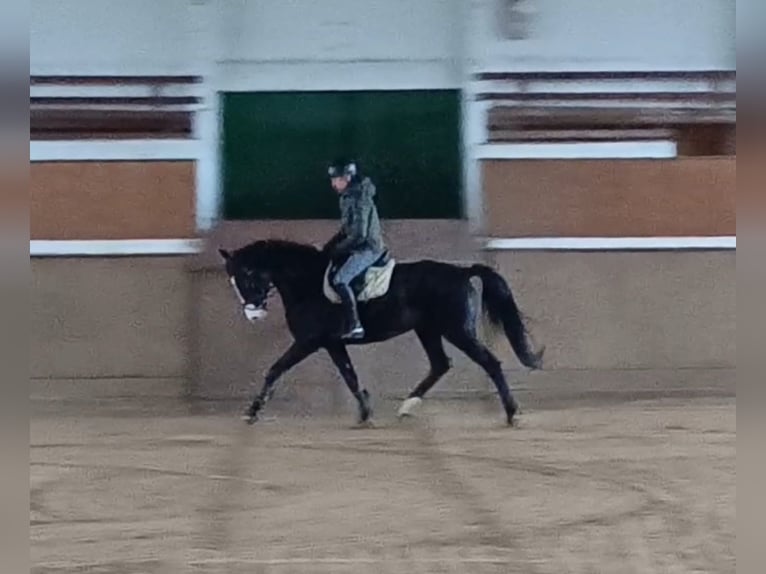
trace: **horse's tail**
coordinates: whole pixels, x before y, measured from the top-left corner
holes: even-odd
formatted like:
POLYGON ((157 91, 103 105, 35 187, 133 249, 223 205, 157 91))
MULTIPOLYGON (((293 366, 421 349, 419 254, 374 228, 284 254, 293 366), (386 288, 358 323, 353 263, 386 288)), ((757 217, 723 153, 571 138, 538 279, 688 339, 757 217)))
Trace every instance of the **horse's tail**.
POLYGON ((545 348, 541 348, 536 354, 532 349, 528 341, 526 328, 509 286, 505 279, 487 265, 476 264, 469 268, 470 277, 479 277, 483 283, 482 298, 484 309, 491 323, 496 326, 502 326, 505 333, 515 353, 523 365, 531 369, 540 369, 545 348))

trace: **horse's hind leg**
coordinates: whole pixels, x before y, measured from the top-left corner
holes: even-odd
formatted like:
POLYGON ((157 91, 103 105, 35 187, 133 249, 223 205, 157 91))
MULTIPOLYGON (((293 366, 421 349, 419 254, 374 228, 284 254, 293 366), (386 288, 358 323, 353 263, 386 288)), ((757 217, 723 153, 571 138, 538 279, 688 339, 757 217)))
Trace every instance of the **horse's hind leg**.
POLYGON ((471 359, 482 367, 489 376, 495 385, 506 413, 508 424, 513 425, 514 417, 518 410, 518 405, 505 379, 500 362, 495 355, 470 332, 463 330, 459 332, 445 334, 445 338, 463 352, 471 359))
POLYGON ((399 417, 411 415, 413 410, 420 404, 424 395, 447 373, 450 368, 450 361, 444 350, 441 334, 435 330, 421 329, 417 329, 416 333, 427 354, 430 365, 430 369, 428 374, 411 392, 408 397, 402 404, 398 412, 399 417))
POLYGON ((337 343, 328 346, 327 350, 334 364, 336 365, 349 389, 357 400, 359 409, 359 423, 367 423, 372 415, 372 409, 370 405, 369 394, 367 390, 359 387, 358 377, 352 364, 345 345, 337 343))

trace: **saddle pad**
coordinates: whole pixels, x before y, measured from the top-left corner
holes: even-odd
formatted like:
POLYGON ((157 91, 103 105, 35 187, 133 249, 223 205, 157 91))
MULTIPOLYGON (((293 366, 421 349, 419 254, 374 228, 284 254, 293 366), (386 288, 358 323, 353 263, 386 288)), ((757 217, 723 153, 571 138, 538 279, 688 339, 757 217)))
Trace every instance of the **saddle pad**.
MULTIPOLYGON (((388 262, 383 266, 375 266, 368 268, 365 274, 364 287, 360 293, 356 296, 356 300, 361 302, 381 297, 386 294, 389 288, 392 275, 396 262, 394 258, 390 258, 388 262)), ((334 303, 341 303, 340 298, 329 282, 329 275, 332 264, 330 264, 325 271, 324 280, 324 293, 326 298, 334 303)))

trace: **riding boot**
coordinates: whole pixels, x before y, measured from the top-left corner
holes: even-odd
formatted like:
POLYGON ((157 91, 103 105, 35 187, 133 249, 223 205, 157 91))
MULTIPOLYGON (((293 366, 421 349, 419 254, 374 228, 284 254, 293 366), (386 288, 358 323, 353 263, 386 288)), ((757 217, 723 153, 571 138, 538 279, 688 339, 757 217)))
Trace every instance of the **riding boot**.
POLYGON ((359 319, 355 296, 350 286, 342 284, 338 284, 334 286, 336 291, 339 295, 344 309, 344 329, 341 337, 344 339, 358 339, 363 338, 365 334, 364 329, 359 319))

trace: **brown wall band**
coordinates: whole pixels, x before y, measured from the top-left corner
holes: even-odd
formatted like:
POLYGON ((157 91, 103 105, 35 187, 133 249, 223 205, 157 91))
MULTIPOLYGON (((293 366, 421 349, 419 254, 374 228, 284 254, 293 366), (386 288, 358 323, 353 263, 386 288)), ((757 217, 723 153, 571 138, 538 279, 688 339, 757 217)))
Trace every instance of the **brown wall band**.
POLYGON ((48 162, 32 163, 30 167, 30 222, 32 239, 64 240, 69 239, 160 239, 193 237, 195 230, 195 167, 192 161, 127 161, 105 162, 90 161, 86 162, 48 162))
POLYGON ((669 160, 488 160, 482 162, 483 189, 485 198, 486 232, 493 237, 541 236, 558 237, 604 236, 609 237, 642 236, 712 236, 736 234, 735 192, 736 188, 736 157, 706 157, 669 160))
POLYGON ((193 130, 193 113, 189 111, 127 110, 47 109, 30 109, 30 140, 120 138, 190 138, 193 130))

